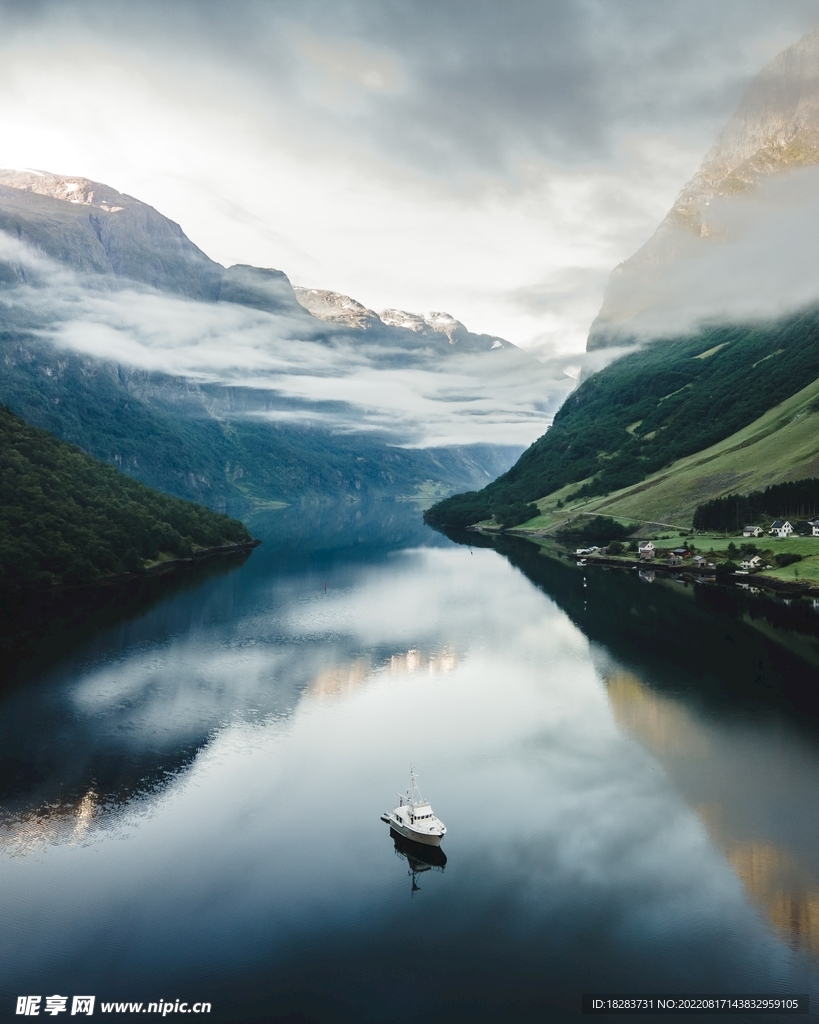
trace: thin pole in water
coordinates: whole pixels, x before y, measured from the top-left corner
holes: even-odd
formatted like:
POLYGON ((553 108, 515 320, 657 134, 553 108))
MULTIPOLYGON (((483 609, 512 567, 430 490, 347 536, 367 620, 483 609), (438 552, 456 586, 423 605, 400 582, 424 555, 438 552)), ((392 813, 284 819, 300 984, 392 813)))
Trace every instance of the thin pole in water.
POLYGON ((325 580, 324 585, 324 592, 326 595, 327 589, 327 584, 325 580))

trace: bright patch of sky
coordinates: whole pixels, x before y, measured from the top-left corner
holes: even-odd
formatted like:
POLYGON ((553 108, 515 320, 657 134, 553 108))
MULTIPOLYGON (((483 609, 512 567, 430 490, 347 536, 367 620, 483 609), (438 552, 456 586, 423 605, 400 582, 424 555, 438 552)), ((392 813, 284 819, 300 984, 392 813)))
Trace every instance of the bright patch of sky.
POLYGON ((0 6, 0 166, 37 168, 99 180, 148 202, 177 222, 207 254, 225 264, 240 262, 283 269, 296 284, 342 291, 374 309, 447 310, 474 331, 500 335, 546 356, 580 352, 610 271, 645 241, 694 170, 751 77, 780 49, 819 25, 819 1, 787 0, 778 3, 688 0, 668 6, 640 0, 510 2, 331 3, 182 2, 172 5, 63 0, 0 6))

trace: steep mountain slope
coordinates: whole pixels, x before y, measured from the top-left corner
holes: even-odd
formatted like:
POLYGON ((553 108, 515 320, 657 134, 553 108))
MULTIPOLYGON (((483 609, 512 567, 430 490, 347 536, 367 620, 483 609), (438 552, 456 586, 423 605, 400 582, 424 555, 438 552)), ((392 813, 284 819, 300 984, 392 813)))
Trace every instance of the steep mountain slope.
POLYGON ((485 484, 514 461, 521 449, 509 446, 470 446, 430 449, 403 449, 372 436, 349 434, 332 435, 325 431, 267 421, 259 415, 245 415, 242 405, 248 394, 231 395, 229 389, 142 371, 60 350, 36 337, 0 335, 0 357, 4 363, 0 381, 0 400, 31 424, 45 429, 159 490, 238 515, 271 502, 426 496, 438 497, 455 489, 485 484))
MULTIPOLYGON (((489 481, 513 462, 523 446, 485 444, 403 448, 397 419, 389 436, 350 415, 338 431, 324 412, 336 408, 318 386, 319 399, 293 398, 280 390, 289 373, 298 381, 307 373, 321 381, 345 365, 345 343, 351 351, 353 370, 395 366, 396 352, 405 351, 413 370, 438 364, 432 345, 419 347, 416 333, 381 322, 368 336, 366 355, 358 344, 361 326, 313 316, 299 301, 285 273, 240 264, 226 269, 208 258, 174 223, 140 201, 94 181, 36 171, 0 171, 0 361, 0 399, 22 416, 150 484, 177 495, 240 513, 265 502, 336 498, 436 496, 489 481), (173 363, 176 336, 208 339, 231 374, 196 364, 181 375, 146 371, 128 363, 129 330, 119 323, 118 302, 126 310, 150 302, 152 311, 132 330, 159 333, 166 363, 173 363), (108 351, 124 350, 120 361, 82 354, 86 334, 99 330, 99 309, 107 302, 108 351), (79 352, 60 332, 61 318, 78 317, 79 352), (217 315, 229 304, 270 316, 217 315), (173 299, 163 306, 157 297, 173 299)), ((450 347, 444 332, 427 330, 439 349, 450 347)), ((519 351, 507 343, 497 344, 510 358, 519 351)), ((478 338, 456 325, 468 340, 478 338)))
MULTIPOLYGON (((0 231, 76 271, 110 276, 123 282, 134 282, 195 299, 240 303, 273 312, 286 312, 310 323, 283 272, 238 265, 227 269, 210 259, 190 241, 179 226, 148 205, 98 182, 38 171, 0 171, 0 231)), ((31 271, 0 251, 0 281, 8 283, 29 281, 31 271)))
MULTIPOLYGON (((673 323, 697 285, 696 261, 713 254, 725 242, 736 238, 740 226, 763 221, 770 204, 759 188, 772 178, 780 179, 787 172, 819 164, 819 31, 807 36, 778 54, 755 78, 716 142, 653 235, 634 255, 613 270, 599 315, 592 324, 587 345, 590 350, 618 344, 659 329, 665 320, 673 323)), ((819 181, 808 182, 814 197, 819 193, 819 181)))
POLYGON ((158 493, 115 469, 23 422, 0 405, 0 603, 23 590, 62 581, 85 583, 101 576, 140 571, 146 562, 166 557, 189 557, 199 548, 247 544, 253 539, 241 523, 205 508, 158 493))
MULTIPOLYGON (((21 172, 0 170, 0 229, 76 270, 111 275, 197 298, 217 300, 224 270, 188 240, 180 228, 149 206, 99 183, 36 171, 21 172)), ((21 278, 21 269, 13 263, 6 263, 6 276, 21 278)))
POLYGON ((550 430, 527 450, 512 469, 478 493, 457 495, 436 505, 425 514, 429 523, 465 526, 491 517, 494 508, 512 502, 531 502, 576 485, 559 496, 579 498, 607 494, 636 484, 679 459, 704 450, 752 423, 772 407, 819 378, 819 313, 808 312, 773 325, 725 326, 680 339, 649 345, 620 359, 582 383, 560 409, 550 430))
MULTIPOLYGON (((510 471, 479 493, 453 496, 427 512, 428 522, 462 525, 489 518, 498 507, 537 501, 545 511, 568 507, 627 509, 636 517, 690 519, 698 500, 759 483, 749 471, 747 482, 731 448, 752 443, 739 433, 819 378, 819 293, 812 256, 816 235, 808 210, 819 209, 819 177, 800 169, 819 162, 819 36, 817 32, 784 51, 759 74, 701 167, 652 238, 633 258, 614 271, 600 315, 589 333, 589 349, 640 339, 644 344, 582 383, 559 410, 550 431, 533 444, 510 471), (771 268, 793 258, 805 285, 801 304, 779 294, 767 314, 714 316, 699 328, 668 333, 683 305, 696 310, 703 295, 711 295, 713 313, 724 297, 727 310, 738 293, 749 304, 755 297, 755 279, 744 280, 738 270, 771 268), (789 190, 790 204, 778 205, 766 184, 774 179, 789 190), (692 467, 710 466, 720 442, 730 450, 720 455, 720 467, 700 473, 692 467), (730 256, 721 263, 713 258, 719 250, 730 256)), ((806 421, 758 449, 779 460, 759 470, 766 482, 794 479, 811 471, 813 419, 802 409, 806 421), (791 443, 799 448, 792 458, 778 446, 791 443)))
POLYGON ((776 405, 747 426, 709 447, 676 461, 633 486, 614 491, 606 496, 573 498, 579 488, 568 487, 539 502, 541 515, 526 525, 534 529, 555 527, 576 515, 602 515, 627 521, 664 523, 690 528, 698 504, 734 493, 748 494, 779 483, 819 477, 819 380, 815 380, 796 394, 776 405))

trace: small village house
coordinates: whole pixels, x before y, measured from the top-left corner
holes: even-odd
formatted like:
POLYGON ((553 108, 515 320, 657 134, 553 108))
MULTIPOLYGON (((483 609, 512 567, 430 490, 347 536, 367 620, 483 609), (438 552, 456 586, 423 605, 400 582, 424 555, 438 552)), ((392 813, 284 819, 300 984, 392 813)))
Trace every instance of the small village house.
POLYGON ((742 535, 746 538, 751 537, 758 537, 762 536, 763 531, 761 527, 757 526, 747 525, 744 526, 742 535))
POLYGON ((700 555, 695 555, 692 561, 692 567, 699 569, 705 569, 707 564, 706 556, 700 555))
POLYGON ((672 552, 669 556, 667 560, 667 565, 675 567, 682 565, 682 557, 678 554, 676 552, 672 552))
POLYGON ((740 562, 740 566, 743 570, 750 571, 755 570, 762 567, 762 560, 760 556, 755 555, 740 562))
POLYGON ((640 559, 645 560, 653 560, 655 552, 655 547, 651 541, 643 541, 645 542, 640 542, 638 550, 640 559))
POLYGON ((678 556, 682 559, 689 558, 691 553, 689 548, 685 547, 678 547, 673 550, 673 554, 678 556))
POLYGON ((772 523, 769 533, 772 536, 782 539, 786 538, 793 532, 793 528, 789 521, 785 520, 777 520, 772 523))

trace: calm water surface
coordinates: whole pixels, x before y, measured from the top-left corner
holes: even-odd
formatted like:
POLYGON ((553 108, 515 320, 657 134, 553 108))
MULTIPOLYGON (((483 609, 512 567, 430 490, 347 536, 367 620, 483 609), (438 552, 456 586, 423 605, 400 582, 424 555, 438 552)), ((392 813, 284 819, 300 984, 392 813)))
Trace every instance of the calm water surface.
POLYGON ((817 613, 806 603, 793 606, 577 567, 545 557, 524 541, 451 540, 423 528, 413 507, 385 506, 319 515, 288 511, 251 524, 266 542, 242 564, 211 566, 194 579, 157 581, 74 608, 11 669, 0 693, 0 1019, 12 1019, 19 994, 96 994, 98 1001, 209 1000, 214 1021, 533 1021, 578 1019, 582 992, 810 992, 819 1007, 819 778, 817 613), (422 789, 448 827, 445 868, 427 869, 396 849, 379 816, 406 785, 410 762, 416 765, 422 789))

